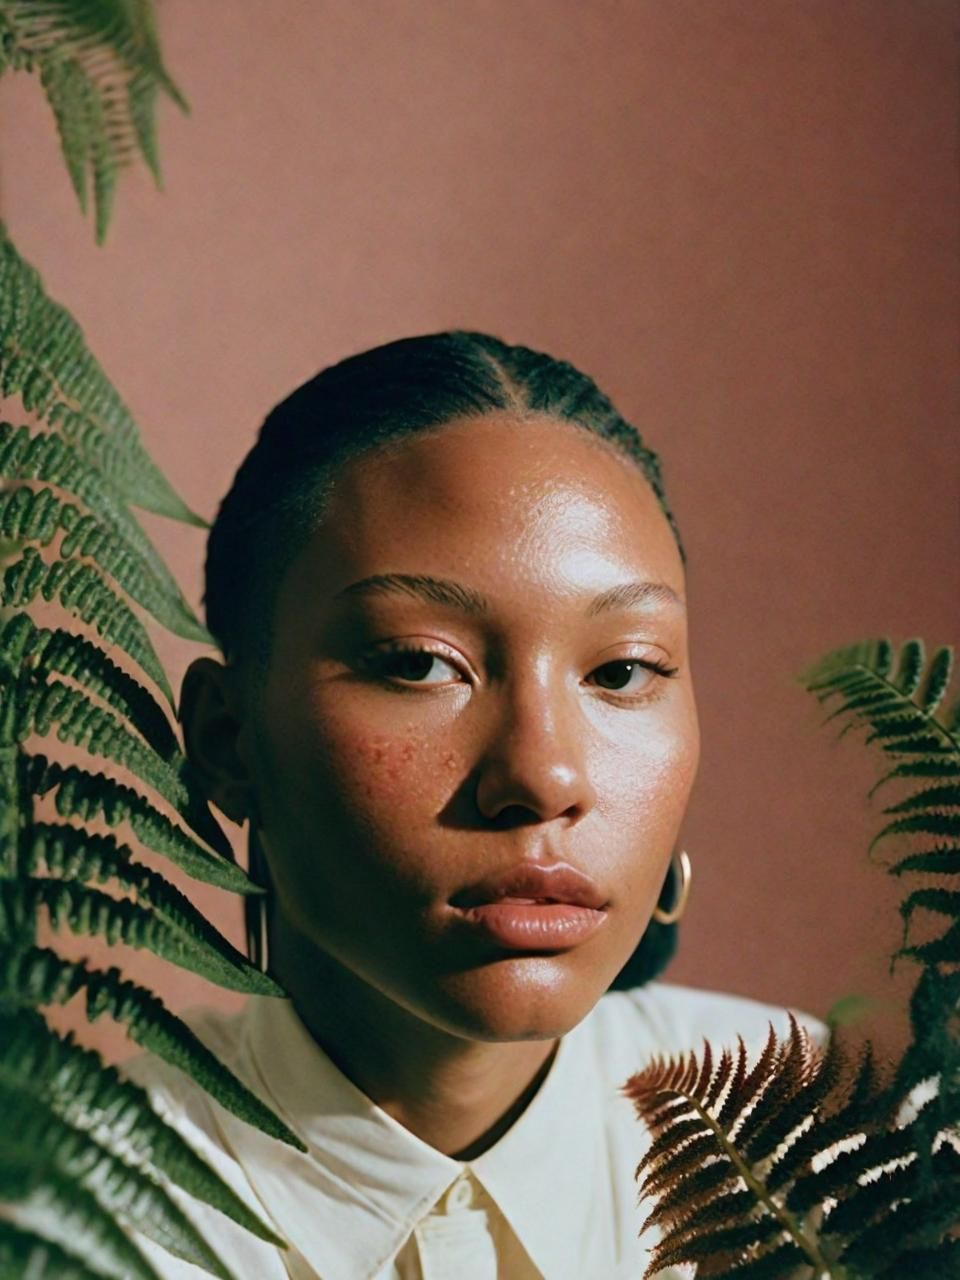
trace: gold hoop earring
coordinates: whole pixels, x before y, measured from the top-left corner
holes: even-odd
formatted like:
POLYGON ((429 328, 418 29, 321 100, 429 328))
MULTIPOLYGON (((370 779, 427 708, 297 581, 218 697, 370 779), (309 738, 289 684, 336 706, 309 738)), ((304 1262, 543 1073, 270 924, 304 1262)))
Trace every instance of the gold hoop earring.
POLYGON ((676 923, 684 913, 689 895, 692 878, 692 869, 689 857, 685 850, 681 850, 678 859, 675 855, 674 861, 679 865, 680 884, 673 907, 668 911, 656 906, 651 917, 657 922, 664 925, 676 923))

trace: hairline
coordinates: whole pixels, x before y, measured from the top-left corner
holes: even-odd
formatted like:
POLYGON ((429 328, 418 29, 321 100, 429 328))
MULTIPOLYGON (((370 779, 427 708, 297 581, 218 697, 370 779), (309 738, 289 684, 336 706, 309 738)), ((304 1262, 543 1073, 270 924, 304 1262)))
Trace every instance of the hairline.
MULTIPOLYGON (((352 447, 349 443, 317 466, 309 468, 278 504, 264 514, 264 524, 276 528, 283 520, 285 504, 293 508, 290 542, 285 547, 287 553, 279 574, 270 581, 267 620, 268 640, 250 652, 242 652, 251 645, 234 644, 235 654, 225 660, 237 672, 241 686, 258 702, 265 686, 273 650, 273 629, 279 592, 290 566, 306 545, 325 512, 341 469, 355 461, 375 455, 386 458, 397 455, 413 437, 438 435, 448 429, 466 426, 473 421, 494 417, 510 417, 521 422, 545 421, 570 428, 589 438, 601 451, 631 465, 647 485, 665 516, 664 504, 641 461, 624 446, 605 436, 582 420, 557 414, 548 410, 510 404, 460 413, 440 422, 431 422, 394 432, 382 439, 374 439, 352 447)), ((251 622, 247 616, 239 628, 242 635, 251 631, 251 622)), ((683 559, 683 550, 672 522, 667 520, 683 559)), ((263 583, 258 581, 259 595, 263 599, 263 583)))

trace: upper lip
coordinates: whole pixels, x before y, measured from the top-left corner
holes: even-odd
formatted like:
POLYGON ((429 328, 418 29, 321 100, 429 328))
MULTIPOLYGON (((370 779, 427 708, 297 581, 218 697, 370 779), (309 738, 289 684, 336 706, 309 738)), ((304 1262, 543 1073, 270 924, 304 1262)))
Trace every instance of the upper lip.
POLYGON ((547 865, 527 861, 517 864, 503 872, 492 875, 458 892, 451 900, 452 906, 469 907, 493 902, 507 897, 532 898, 550 902, 571 904, 597 909, 605 908, 608 901, 598 886, 589 876, 566 863, 555 863, 547 865))

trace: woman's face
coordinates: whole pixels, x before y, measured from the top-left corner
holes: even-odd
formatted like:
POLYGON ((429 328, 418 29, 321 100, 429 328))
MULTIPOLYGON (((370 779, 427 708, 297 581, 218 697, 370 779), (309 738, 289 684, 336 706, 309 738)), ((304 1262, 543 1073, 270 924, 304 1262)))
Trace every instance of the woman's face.
POLYGON ((488 1040, 547 1038, 565 1033, 588 1012, 633 951, 651 916, 671 858, 697 765, 699 738, 689 663, 682 563, 666 520, 638 467, 581 429, 544 417, 520 421, 505 412, 457 422, 357 458, 341 469, 322 521, 284 575, 277 600, 270 665, 258 704, 243 724, 239 745, 255 786, 258 824, 276 895, 272 930, 295 930, 301 955, 316 947, 413 1014, 456 1035, 488 1040), (549 872, 560 861, 589 876, 605 908, 577 937, 534 930, 529 948, 473 923, 463 903, 477 883, 532 862, 549 872))

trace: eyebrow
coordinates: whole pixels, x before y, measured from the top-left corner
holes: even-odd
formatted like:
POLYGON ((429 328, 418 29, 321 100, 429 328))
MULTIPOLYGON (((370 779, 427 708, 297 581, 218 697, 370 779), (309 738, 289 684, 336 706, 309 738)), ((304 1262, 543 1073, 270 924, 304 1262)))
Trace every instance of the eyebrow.
MULTIPOLYGON (((372 575, 351 584, 338 593, 337 598, 379 594, 403 594, 460 610, 473 615, 482 615, 491 612, 489 600, 476 590, 450 580, 421 575, 393 573, 372 575)), ((634 607, 650 610, 662 605, 684 609, 685 603, 682 597, 665 582, 637 580, 617 585, 598 594, 586 607, 585 616, 592 617, 607 611, 634 607)))

